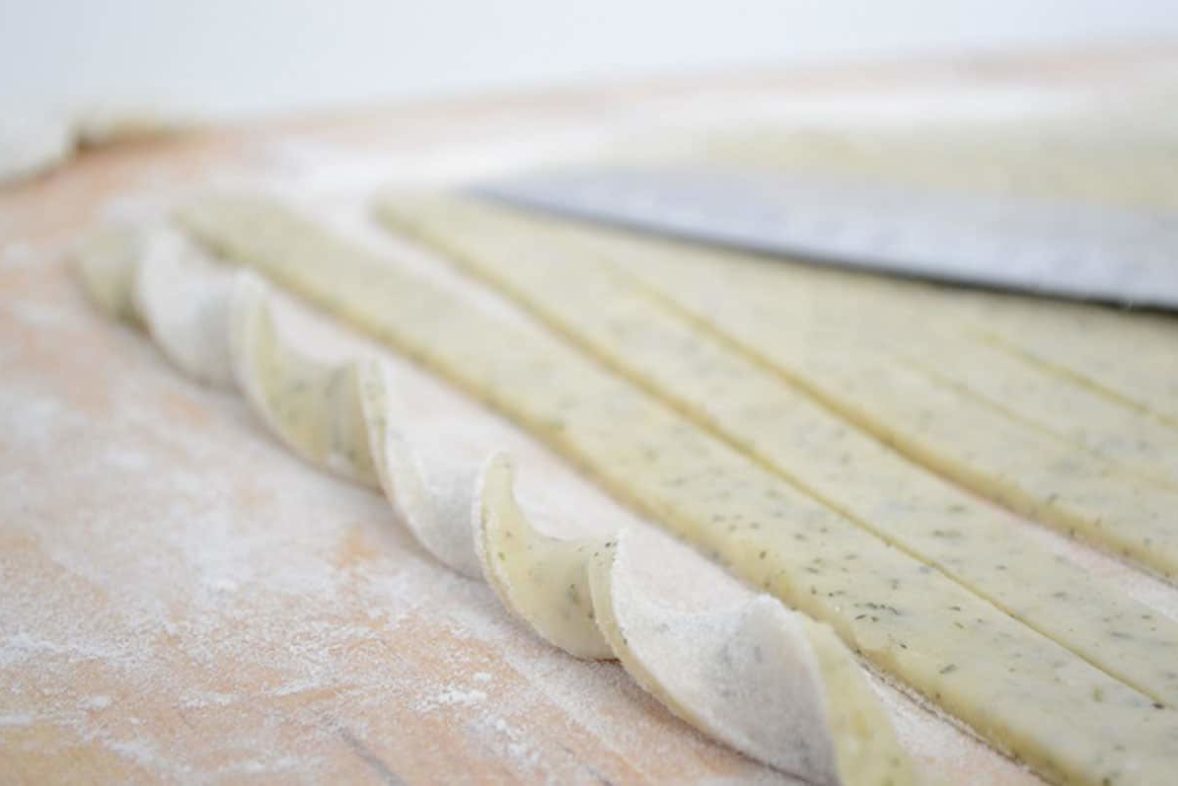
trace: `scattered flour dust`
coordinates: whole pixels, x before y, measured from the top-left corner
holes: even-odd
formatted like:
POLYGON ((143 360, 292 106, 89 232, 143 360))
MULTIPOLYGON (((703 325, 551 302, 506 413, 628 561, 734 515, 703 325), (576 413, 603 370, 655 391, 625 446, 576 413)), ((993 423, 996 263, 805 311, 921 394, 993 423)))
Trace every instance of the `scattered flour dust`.
POLYGON ((95 695, 81 700, 78 705, 80 709, 97 710, 105 709, 113 705, 113 700, 110 696, 104 695, 95 695))
POLYGON ((481 690, 473 689, 465 689, 457 687, 448 687, 416 704, 416 708, 420 711, 428 711, 443 706, 464 705, 468 706, 480 703, 487 699, 487 693, 481 690))

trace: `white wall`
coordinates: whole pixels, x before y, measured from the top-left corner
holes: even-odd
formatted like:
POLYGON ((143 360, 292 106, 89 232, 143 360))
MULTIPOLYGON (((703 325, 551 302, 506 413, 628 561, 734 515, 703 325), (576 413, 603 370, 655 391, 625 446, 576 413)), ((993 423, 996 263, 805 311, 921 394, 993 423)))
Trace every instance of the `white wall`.
POLYGON ((357 104, 394 98, 715 67, 896 55, 913 52, 1178 36, 1178 0, 997 0, 968 2, 840 0, 730 0, 726 2, 597 0, 574 3, 555 0, 384 0, 0 0, 0 110, 8 113, 37 108, 61 109, 92 104, 143 105, 152 103, 219 116, 357 104))

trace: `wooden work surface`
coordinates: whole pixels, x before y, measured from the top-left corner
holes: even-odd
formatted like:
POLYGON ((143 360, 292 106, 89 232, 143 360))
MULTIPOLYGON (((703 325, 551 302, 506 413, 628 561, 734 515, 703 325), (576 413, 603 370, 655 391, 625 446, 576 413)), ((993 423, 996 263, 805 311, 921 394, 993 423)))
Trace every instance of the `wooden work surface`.
MULTIPOLYGON (((136 195, 191 187, 216 174, 283 173, 324 152, 378 151, 407 178, 443 179, 510 166, 543 151, 586 147, 614 133, 772 104, 869 103, 879 97, 974 91, 1012 96, 1078 90, 1112 91, 1160 69, 1174 73, 1178 50, 1156 48, 1013 58, 992 57, 661 82, 438 102, 372 112, 195 131, 163 140, 86 152, 59 172, 0 192, 0 783, 398 783, 465 782, 644 783, 789 782, 696 734, 643 694, 615 664, 578 662, 540 642, 505 614, 487 587, 452 575, 420 553, 378 496, 316 471, 277 446, 235 396, 198 387, 175 372, 140 334, 101 318, 87 303, 63 259, 83 228, 136 195)), ((535 466, 547 468, 554 505, 610 505, 550 455, 454 392, 402 363, 397 373, 440 427, 496 430, 535 466)), ((919 709, 907 708, 900 731, 930 771, 953 783, 1033 784, 1032 776, 919 709)))

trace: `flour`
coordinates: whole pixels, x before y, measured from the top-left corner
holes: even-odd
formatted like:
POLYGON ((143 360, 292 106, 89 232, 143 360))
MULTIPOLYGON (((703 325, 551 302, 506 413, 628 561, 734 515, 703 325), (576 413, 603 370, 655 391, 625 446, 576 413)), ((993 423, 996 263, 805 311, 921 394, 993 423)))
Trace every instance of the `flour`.
POLYGON ((89 710, 99 710, 108 708, 113 704, 113 700, 110 696, 104 695, 95 695, 81 700, 78 705, 80 709, 89 710))
POLYGON ((15 269, 25 267, 36 263, 39 257, 32 245, 24 242, 5 243, 0 253, 0 267, 8 269, 15 269))
POLYGON ((35 719, 34 715, 27 713, 20 714, 0 715, 0 727, 7 726, 27 726, 32 724, 35 719))
POLYGON ((469 706, 477 704, 487 699, 487 695, 484 691, 475 689, 467 689, 451 686, 417 704, 416 708, 421 711, 427 712, 439 706, 449 706, 458 705, 469 706))

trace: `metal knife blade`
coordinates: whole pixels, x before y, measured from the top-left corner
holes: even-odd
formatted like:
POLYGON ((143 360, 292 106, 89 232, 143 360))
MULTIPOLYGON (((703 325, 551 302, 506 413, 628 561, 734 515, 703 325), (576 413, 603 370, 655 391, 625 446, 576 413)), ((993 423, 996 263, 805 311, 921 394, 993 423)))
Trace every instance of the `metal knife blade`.
POLYGON ((475 195, 542 211, 770 255, 928 279, 1124 305, 1178 310, 1178 215, 1073 203, 925 190, 880 182, 835 177, 696 166, 604 167, 553 172, 478 184, 471 190, 475 195))

